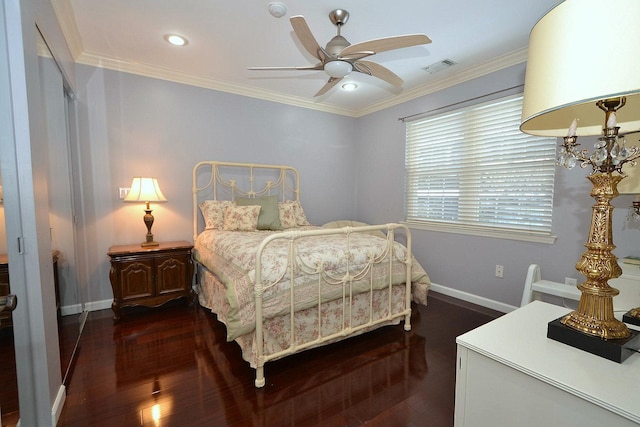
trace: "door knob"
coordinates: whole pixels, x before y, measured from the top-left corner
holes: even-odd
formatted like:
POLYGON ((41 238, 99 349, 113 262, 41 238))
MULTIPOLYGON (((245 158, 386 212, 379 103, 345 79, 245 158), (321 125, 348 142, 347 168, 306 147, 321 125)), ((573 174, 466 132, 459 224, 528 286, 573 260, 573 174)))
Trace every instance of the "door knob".
POLYGON ((0 312, 8 311, 9 312, 13 311, 16 307, 17 303, 17 298, 14 294, 10 294, 5 296, 0 297, 0 312))

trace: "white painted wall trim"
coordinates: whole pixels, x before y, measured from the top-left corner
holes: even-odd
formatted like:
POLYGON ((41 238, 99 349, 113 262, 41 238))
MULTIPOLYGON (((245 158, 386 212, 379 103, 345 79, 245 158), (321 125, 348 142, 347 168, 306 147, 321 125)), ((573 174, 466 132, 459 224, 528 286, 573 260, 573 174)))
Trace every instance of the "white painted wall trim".
MULTIPOLYGON (((505 313, 511 312, 519 307, 517 307, 476 295, 438 284, 432 283, 429 291, 431 291, 439 293, 465 301, 505 313)), ((95 301, 85 303, 85 310, 89 312, 107 309, 111 309, 112 299, 105 300, 95 301)))
POLYGON ((510 305, 483 297, 438 284, 432 283, 429 291, 431 291, 439 293, 481 306, 505 313, 507 313, 516 310, 518 307, 510 305))
MULTIPOLYGON (((507 304, 469 293, 445 286, 434 283, 431 283, 430 291, 439 293, 488 308, 505 313, 510 312, 518 308, 518 307, 507 304)), ((112 299, 105 300, 95 301, 85 303, 85 310, 89 312, 107 309, 111 309, 112 299)))
POLYGON ((60 308, 60 314, 63 316, 78 314, 82 312, 82 304, 70 304, 72 305, 62 306, 60 308))
POLYGON ((85 303, 85 310, 90 312, 91 311, 96 311, 106 309, 111 309, 111 307, 113 300, 111 299, 107 299, 109 300, 105 300, 89 302, 85 303))
POLYGON ((52 407, 52 426, 56 426, 62 412, 66 398, 66 388, 63 383, 59 389, 56 397, 52 407))

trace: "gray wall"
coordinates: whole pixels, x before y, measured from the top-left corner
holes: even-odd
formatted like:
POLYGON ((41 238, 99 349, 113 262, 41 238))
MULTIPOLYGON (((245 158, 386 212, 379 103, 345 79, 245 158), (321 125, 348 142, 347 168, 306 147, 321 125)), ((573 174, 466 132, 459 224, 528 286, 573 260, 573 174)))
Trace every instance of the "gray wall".
POLYGON ((107 252, 110 245, 143 242, 146 231, 142 218, 144 214, 142 205, 121 202, 118 197, 118 187, 129 187, 133 176, 156 176, 168 203, 151 205, 155 219, 153 231, 156 241, 192 240, 191 174, 194 165, 201 160, 211 160, 291 165, 299 169, 301 177, 301 200, 311 223, 322 224, 336 218, 351 218, 355 217, 355 157, 356 121, 351 118, 170 82, 86 66, 77 66, 77 77, 79 92, 79 146, 83 191, 84 222, 79 228, 87 247, 90 283, 83 298, 85 302, 99 301, 113 298, 108 278, 109 269, 107 252))
MULTIPOLYGON (((139 76, 85 66, 77 66, 80 153, 85 214, 81 229, 87 248, 90 282, 83 300, 87 302, 107 300, 112 297, 108 276, 109 267, 106 253, 110 245, 136 243, 144 239, 143 206, 122 203, 118 198, 118 187, 129 186, 132 175, 156 176, 169 203, 152 205, 156 221, 152 229, 157 240, 191 240, 191 169, 198 161, 209 160, 285 164, 296 166, 301 172, 302 202, 311 221, 318 225, 336 219, 355 219, 373 223, 404 220, 404 168, 405 128, 399 117, 449 105, 523 83, 525 69, 522 64, 361 118, 350 118, 139 76)), ((414 230, 414 252, 436 284, 496 302, 505 309, 519 304, 527 269, 530 263, 540 264, 545 278, 561 282, 566 277, 582 278, 574 266, 583 251, 589 227, 593 199, 589 196, 590 184, 585 178, 589 171, 557 169, 552 232, 559 238, 553 245, 414 230), (495 264, 504 265, 504 279, 495 278, 495 264)), ((622 196, 614 201, 617 207, 614 236, 618 256, 624 256, 638 247, 640 232, 638 226, 625 223, 626 206, 630 205, 633 196, 622 196)))
MULTIPOLYGON (((528 266, 533 263, 541 265, 543 279, 561 282, 567 277, 577 278, 579 282, 583 281, 582 275, 575 270, 575 265, 584 251, 591 219, 591 208, 595 200, 590 197, 591 183, 585 178, 591 170, 578 168, 570 171, 559 167, 556 172, 552 233, 558 237, 554 244, 543 244, 419 230, 413 230, 414 253, 436 284, 515 307, 519 305, 528 266), (504 265, 504 279, 495 278, 495 264, 504 265)), ((398 118, 443 107, 523 84, 525 68, 523 64, 366 116, 358 120, 358 146, 359 163, 357 179, 357 212, 362 221, 375 223, 403 219, 405 126, 398 118)), ((640 224, 625 221, 633 196, 626 195, 615 199, 612 204, 619 208, 614 213, 614 241, 619 248, 614 252, 619 258, 640 251, 640 224)), ((595 139, 581 138, 581 144, 590 148, 595 139)))

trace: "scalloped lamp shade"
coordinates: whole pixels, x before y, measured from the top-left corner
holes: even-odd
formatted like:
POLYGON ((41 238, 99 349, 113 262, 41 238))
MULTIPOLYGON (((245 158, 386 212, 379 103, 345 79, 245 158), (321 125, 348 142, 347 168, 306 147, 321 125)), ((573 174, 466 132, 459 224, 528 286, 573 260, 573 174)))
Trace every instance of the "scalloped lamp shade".
POLYGON ((626 96, 626 103, 617 116, 617 123, 622 133, 640 129, 640 56, 636 53, 640 42, 640 26, 637 21, 640 14, 640 0, 567 0, 548 12, 531 30, 525 84, 521 131, 533 135, 562 137, 567 135, 567 130, 574 119, 578 119, 577 136, 600 135, 604 126, 603 113, 595 104, 598 100, 626 96))
POLYGON ((162 193, 158 184, 157 179, 144 177, 134 177, 131 186, 131 190, 124 200, 126 202, 143 202, 146 204, 145 213, 143 219, 147 228, 146 241, 140 245, 144 247, 149 246, 158 246, 159 244, 155 242, 151 230, 154 220, 149 202, 166 202, 167 200, 162 193))
POLYGON ((166 202, 167 200, 160 189, 156 178, 138 177, 134 177, 132 182, 130 191, 123 201, 128 202, 166 202))

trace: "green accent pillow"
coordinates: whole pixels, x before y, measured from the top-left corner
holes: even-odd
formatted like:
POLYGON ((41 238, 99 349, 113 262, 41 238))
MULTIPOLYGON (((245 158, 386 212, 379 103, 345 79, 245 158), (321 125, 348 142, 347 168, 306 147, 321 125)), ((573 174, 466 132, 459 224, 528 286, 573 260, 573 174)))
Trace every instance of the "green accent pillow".
POLYGON ((282 228, 279 217, 278 200, 277 194, 272 196, 267 196, 259 198, 240 198, 236 199, 236 205, 240 206, 257 205, 261 207, 257 227, 260 230, 281 230, 282 228))

